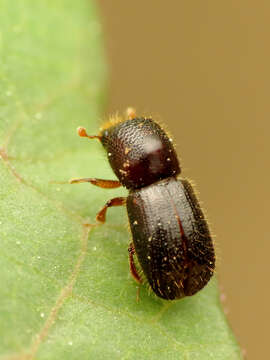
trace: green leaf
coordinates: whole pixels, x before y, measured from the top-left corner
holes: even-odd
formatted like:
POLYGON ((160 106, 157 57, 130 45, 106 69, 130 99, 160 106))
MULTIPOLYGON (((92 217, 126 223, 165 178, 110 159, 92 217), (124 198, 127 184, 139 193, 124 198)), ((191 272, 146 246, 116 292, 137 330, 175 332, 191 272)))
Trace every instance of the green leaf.
POLYGON ((109 198, 127 193, 123 189, 107 191, 85 184, 77 185, 59 184, 75 177, 91 177, 114 178, 99 143, 78 138, 75 132, 78 125, 84 126, 94 135, 99 129, 99 119, 103 106, 106 73, 103 54, 100 27, 95 6, 90 0, 28 0, 20 1, 0 0, 0 240, 0 353, 3 359, 213 359, 241 359, 240 352, 220 306, 216 279, 212 280, 207 287, 195 296, 174 302, 161 301, 142 286, 138 303, 136 299, 137 287, 129 273, 127 250, 130 239, 125 208, 110 209, 107 223, 103 226, 85 227, 84 223, 94 224, 97 211, 109 198))

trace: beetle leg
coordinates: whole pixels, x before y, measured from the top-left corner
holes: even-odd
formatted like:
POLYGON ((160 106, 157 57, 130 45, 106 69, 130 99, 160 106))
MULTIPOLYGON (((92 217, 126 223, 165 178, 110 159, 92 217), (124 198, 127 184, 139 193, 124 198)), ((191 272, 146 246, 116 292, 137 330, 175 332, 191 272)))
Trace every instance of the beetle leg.
POLYGON ((80 179, 72 179, 68 182, 71 184, 79 183, 83 183, 88 182, 99 187, 104 188, 116 188, 122 186, 120 182, 116 180, 109 180, 93 178, 82 178, 80 179))
POLYGON ((140 277, 136 268, 133 255, 135 254, 135 249, 133 243, 130 243, 130 245, 128 249, 129 254, 129 258, 130 272, 133 277, 137 283, 142 283, 142 281, 140 277))
POLYGON ((109 207, 118 206, 122 206, 126 204, 126 198, 124 197, 117 197, 108 201, 104 206, 98 213, 96 217, 96 220, 101 222, 104 223, 106 219, 106 214, 107 210, 109 207))

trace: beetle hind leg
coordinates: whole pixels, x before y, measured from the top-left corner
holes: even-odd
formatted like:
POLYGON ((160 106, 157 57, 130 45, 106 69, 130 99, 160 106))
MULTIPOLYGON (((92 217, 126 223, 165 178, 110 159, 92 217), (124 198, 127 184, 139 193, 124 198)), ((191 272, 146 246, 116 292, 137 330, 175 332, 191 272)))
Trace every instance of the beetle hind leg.
POLYGON ((128 249, 129 254, 129 258, 130 272, 135 281, 140 284, 142 283, 142 280, 135 265, 134 259, 135 249, 133 243, 130 243, 130 245, 128 249))

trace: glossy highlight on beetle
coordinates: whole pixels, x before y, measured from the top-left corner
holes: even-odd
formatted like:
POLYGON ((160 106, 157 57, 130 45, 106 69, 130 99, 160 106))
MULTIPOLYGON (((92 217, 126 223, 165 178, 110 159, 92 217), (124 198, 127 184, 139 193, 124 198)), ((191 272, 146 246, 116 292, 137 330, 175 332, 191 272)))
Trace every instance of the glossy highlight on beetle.
POLYGON ((113 118, 103 127, 98 135, 89 136, 84 128, 78 128, 78 134, 83 137, 96 138, 101 142, 107 153, 108 160, 115 174, 119 180, 109 180, 92 178, 74 179, 71 183, 87 182, 103 188, 115 188, 121 186, 125 187, 130 191, 127 198, 119 197, 109 200, 97 215, 97 220, 105 223, 107 208, 115 206, 126 205, 132 236, 132 241, 128 249, 131 274, 138 283, 142 283, 142 278, 137 268, 138 263, 151 288, 157 296, 167 300, 178 299, 195 294, 206 285, 213 274, 215 266, 215 257, 213 244, 207 223, 192 187, 188 180, 179 177, 181 171, 179 162, 171 139, 161 127, 149 117, 137 117, 133 109, 128 109, 126 120, 119 117, 113 118), (138 261, 133 260, 135 255, 138 261))

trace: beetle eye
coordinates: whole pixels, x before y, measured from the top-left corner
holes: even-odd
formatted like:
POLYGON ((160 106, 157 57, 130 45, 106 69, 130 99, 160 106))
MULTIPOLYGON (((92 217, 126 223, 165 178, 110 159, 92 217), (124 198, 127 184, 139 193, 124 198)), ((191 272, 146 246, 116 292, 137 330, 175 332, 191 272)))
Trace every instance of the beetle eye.
POLYGON ((101 142, 102 144, 105 148, 106 149, 108 144, 108 140, 110 135, 110 132, 107 130, 105 130, 101 132, 101 142))

